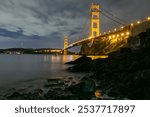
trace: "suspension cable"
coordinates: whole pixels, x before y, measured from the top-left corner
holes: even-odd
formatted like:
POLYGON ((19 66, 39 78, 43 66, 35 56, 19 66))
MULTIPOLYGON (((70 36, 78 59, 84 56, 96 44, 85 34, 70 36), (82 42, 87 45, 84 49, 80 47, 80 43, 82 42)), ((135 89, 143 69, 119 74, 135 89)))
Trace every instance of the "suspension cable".
POLYGON ((125 26, 126 24, 123 23, 114 19, 108 15, 104 13, 101 11, 100 11, 102 15, 103 15, 109 19, 121 25, 125 26))
POLYGON ((101 11, 106 13, 111 16, 123 23, 127 24, 127 22, 126 21, 115 16, 115 15, 104 9, 101 9, 101 11))

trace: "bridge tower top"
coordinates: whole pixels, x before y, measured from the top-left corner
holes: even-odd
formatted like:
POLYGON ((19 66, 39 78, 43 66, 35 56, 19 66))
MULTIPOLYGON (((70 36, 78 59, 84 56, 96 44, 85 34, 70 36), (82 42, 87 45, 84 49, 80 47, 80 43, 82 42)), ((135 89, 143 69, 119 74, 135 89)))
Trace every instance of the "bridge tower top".
POLYGON ((69 43, 68 42, 68 36, 66 34, 64 37, 64 48, 67 48, 69 43))
POLYGON ((100 32, 100 5, 98 4, 94 4, 94 0, 92 0, 91 11, 91 24, 90 37, 94 37, 99 36, 100 32))

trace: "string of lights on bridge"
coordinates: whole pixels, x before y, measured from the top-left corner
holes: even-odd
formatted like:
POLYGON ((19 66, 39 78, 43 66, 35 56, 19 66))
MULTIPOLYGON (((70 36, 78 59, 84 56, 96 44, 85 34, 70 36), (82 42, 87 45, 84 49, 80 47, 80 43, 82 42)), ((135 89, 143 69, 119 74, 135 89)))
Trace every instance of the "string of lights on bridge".
MULTIPOLYGON (((130 35, 130 31, 128 29, 124 31, 122 31, 130 26, 131 27, 133 27, 142 23, 143 22, 142 21, 138 20, 136 23, 132 23, 127 26, 121 26, 121 28, 117 30, 117 28, 116 28, 112 31, 109 30, 108 33, 104 32, 97 37, 100 37, 104 37, 105 40, 106 38, 111 40, 112 39, 118 38, 121 37, 128 38, 130 35), (120 32, 122 33, 117 33, 120 32)), ((90 41, 91 39, 96 38, 96 37, 89 37, 85 38, 81 40, 75 42, 69 45, 68 48, 78 44, 86 41, 90 41)), ((146 21, 150 21, 150 17, 147 17, 147 19, 143 21, 144 23, 146 21)))
MULTIPOLYGON (((117 32, 118 31, 120 31, 120 29, 118 30, 117 31, 117 27, 116 29, 115 27, 113 31, 108 30, 110 31, 101 33, 100 32, 100 36, 108 35, 108 34, 117 32)), ((141 21, 139 20, 135 23, 136 24, 132 23, 128 26, 135 27, 133 26, 137 25, 141 24, 141 21)), ((150 21, 150 17, 146 17, 148 18, 142 22, 146 21, 150 21)), ((120 35, 118 33, 115 37, 115 35, 112 36, 114 39, 117 35, 118 38, 120 35)), ((122 26, 121 25, 121 30, 122 30, 126 27, 122 26)), ((130 35, 130 32, 127 32, 126 31, 126 35, 130 35)), ((122 37, 123 35, 124 37, 125 33, 121 33, 121 35, 122 37)), ((110 37, 111 39, 111 35, 110 37)))
MULTIPOLYGON (((113 14, 106 10, 101 8, 100 10, 100 6, 98 4, 94 4, 94 2, 93 0, 90 10, 90 23, 91 27, 90 30, 90 34, 87 35, 86 38, 79 38, 81 39, 68 45, 68 42, 66 41, 68 46, 65 46, 64 47, 64 50, 66 50, 75 46, 84 46, 82 45, 90 43, 90 45, 101 43, 103 43, 103 42, 108 45, 106 48, 110 46, 115 47, 115 45, 122 43, 127 43, 131 36, 132 37, 137 36, 143 29, 143 31, 146 30, 142 28, 146 28, 149 24, 150 18, 150 16, 146 19, 143 21, 138 20, 136 23, 131 23, 129 24, 125 21, 113 15, 113 14), (121 28, 116 28, 112 31, 110 30, 107 32, 100 33, 100 14, 101 14, 110 20, 114 21, 115 22, 120 25, 121 25, 121 28), (147 23, 148 21, 148 25, 147 23)), ((65 40, 64 42, 64 46, 65 45, 65 40)))

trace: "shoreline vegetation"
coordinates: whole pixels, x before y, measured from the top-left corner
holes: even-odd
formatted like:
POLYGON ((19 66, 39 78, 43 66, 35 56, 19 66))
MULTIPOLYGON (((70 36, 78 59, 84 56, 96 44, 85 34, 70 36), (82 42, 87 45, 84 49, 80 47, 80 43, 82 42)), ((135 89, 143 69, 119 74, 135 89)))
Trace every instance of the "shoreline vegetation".
MULTIPOLYGON (((35 100, 39 99, 54 100, 84 100, 99 99, 110 100, 114 99, 125 100, 149 100, 150 98, 150 56, 150 32, 146 33, 146 32, 138 35, 140 41, 140 45, 137 49, 133 49, 130 47, 122 47, 117 51, 109 53, 108 58, 103 59, 101 58, 93 60, 91 58, 84 56, 74 61, 65 64, 72 64, 72 66, 67 69, 70 72, 84 72, 88 74, 81 79, 75 80, 74 78, 70 77, 62 79, 48 79, 44 86, 48 91, 46 92, 42 89, 35 89, 34 91, 25 93, 19 92, 15 92, 12 94, 6 96, 6 99, 27 99, 35 100)), ((131 37, 136 39, 137 37, 131 37)))

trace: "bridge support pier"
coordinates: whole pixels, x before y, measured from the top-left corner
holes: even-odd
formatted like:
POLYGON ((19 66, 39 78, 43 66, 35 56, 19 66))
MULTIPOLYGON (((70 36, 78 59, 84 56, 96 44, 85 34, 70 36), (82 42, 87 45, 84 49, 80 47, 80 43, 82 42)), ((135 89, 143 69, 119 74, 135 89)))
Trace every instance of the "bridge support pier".
POLYGON ((68 50, 65 48, 67 48, 69 44, 68 43, 68 36, 64 36, 64 55, 67 55, 68 54, 68 50))
POLYGON ((103 50, 105 46, 105 43, 100 41, 94 41, 92 45, 91 46, 87 44, 89 43, 86 43, 82 44, 80 52, 81 55, 101 55, 105 54, 103 50))
MULTIPOLYGON (((92 1, 91 12, 91 27, 90 34, 91 32, 90 37, 94 38, 92 37, 96 37, 99 36, 100 32, 100 5, 98 4, 94 4, 94 1, 92 1)), ((93 42, 95 40, 92 40, 92 44, 93 42)))
POLYGON ((83 44, 82 44, 80 52, 81 55, 89 55, 89 52, 90 48, 87 43, 83 44))

